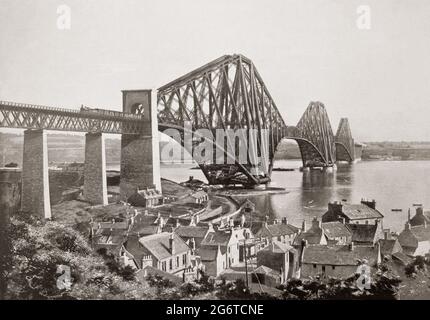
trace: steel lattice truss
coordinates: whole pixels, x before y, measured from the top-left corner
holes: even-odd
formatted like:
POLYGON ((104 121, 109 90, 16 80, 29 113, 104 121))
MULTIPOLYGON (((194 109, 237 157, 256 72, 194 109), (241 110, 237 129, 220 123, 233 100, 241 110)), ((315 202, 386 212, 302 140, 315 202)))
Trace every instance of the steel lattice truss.
POLYGON ((334 136, 332 129, 324 104, 320 102, 311 102, 302 116, 297 125, 298 136, 295 137, 299 145, 301 152, 304 167, 324 167, 331 166, 336 162, 334 136))
POLYGON ((142 130, 144 124, 141 117, 137 115, 123 113, 114 111, 97 109, 80 111, 80 110, 67 109, 11 102, 0 101, 0 127, 18 128, 27 129, 38 129, 85 132, 98 132, 120 134, 139 134, 142 130))
POLYGON ((336 135, 335 139, 336 145, 336 157, 338 161, 348 161, 350 162, 355 160, 355 145, 350 128, 348 118, 341 118, 336 135))
MULTIPOLYGON (((257 138, 257 156, 267 152, 271 163, 277 144, 284 135, 287 128, 274 102, 263 81, 251 60, 241 55, 227 55, 211 62, 169 83, 158 90, 158 111, 159 125, 164 128, 182 128, 185 121, 191 122, 193 131, 200 129, 208 129, 215 135, 215 129, 252 129, 260 131, 266 129, 270 132, 268 146, 261 137, 257 138)), ((226 156, 236 159, 234 164, 203 163, 199 164, 211 184, 237 184, 252 185, 269 182, 270 170, 253 170, 253 165, 240 163, 237 159, 237 154, 230 154, 226 156)), ((227 137, 227 144, 234 145, 235 141, 229 141, 227 137)))

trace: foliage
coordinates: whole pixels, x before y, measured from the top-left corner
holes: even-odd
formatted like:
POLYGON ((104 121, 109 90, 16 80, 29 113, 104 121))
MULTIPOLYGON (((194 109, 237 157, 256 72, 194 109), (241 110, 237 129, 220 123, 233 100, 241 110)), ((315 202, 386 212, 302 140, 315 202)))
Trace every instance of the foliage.
POLYGON ((8 284, 7 299, 134 299, 147 298, 145 291, 147 284, 130 281, 124 281, 124 278, 131 279, 132 272, 127 268, 122 269, 123 274, 112 272, 101 257, 92 253, 91 249, 83 237, 76 231, 52 221, 43 222, 33 217, 22 215, 11 216, 11 226, 9 232, 12 245, 12 263, 13 267, 8 275, 8 284), (71 286, 70 290, 57 286, 57 281, 61 274, 57 272, 59 265, 69 266, 71 271, 71 286))
POLYGON ((423 256, 416 256, 412 262, 408 264, 405 268, 405 272, 406 276, 410 277, 415 278, 418 272, 426 272, 427 270, 427 265, 429 265, 430 264, 430 260, 427 258, 423 256))

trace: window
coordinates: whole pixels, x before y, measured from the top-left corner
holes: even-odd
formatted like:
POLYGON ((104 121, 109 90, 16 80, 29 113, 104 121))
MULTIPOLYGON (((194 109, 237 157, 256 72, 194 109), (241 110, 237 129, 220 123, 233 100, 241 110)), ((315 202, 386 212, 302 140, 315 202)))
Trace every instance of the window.
POLYGON ((187 257, 186 253, 185 255, 184 253, 182 259, 183 265, 186 265, 187 257))
POLYGON ((230 253, 231 252, 231 248, 229 246, 228 248, 228 252, 230 253))
POLYGON ((176 267, 179 267, 180 263, 180 259, 178 255, 176 258, 176 267))
POLYGON ((326 269, 325 271, 325 266, 323 264, 322 268, 322 272, 325 273, 326 269))
POLYGON ((173 261, 171 258, 169 261, 169 270, 172 270, 173 268, 173 261))
POLYGON ((162 262, 162 270, 165 271, 166 271, 166 262, 164 262, 166 261, 162 262))
POLYGON ((333 270, 335 270, 335 266, 333 264, 332 269, 333 270))
POLYGON ((317 267, 317 265, 315 264, 313 264, 313 268, 316 269, 317 267))

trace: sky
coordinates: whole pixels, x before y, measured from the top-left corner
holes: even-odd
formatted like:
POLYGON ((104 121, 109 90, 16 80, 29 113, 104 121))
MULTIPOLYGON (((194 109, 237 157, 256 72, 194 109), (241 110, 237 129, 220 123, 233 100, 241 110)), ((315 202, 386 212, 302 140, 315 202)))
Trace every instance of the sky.
POLYGON ((430 141, 430 0, 349 0, 268 0, 211 0, 152 1, 111 0, 0 0, 0 100, 77 108, 82 104, 102 108, 121 110, 122 99, 121 90, 157 88, 186 73, 224 54, 241 53, 252 60, 262 77, 287 124, 295 126, 311 100, 325 103, 334 132, 341 117, 348 117, 355 141, 430 141), (71 24, 68 30, 58 29, 58 5, 67 5, 70 9, 71 24), (356 8, 366 4, 370 10, 370 29, 358 28, 357 21, 362 15, 356 8))

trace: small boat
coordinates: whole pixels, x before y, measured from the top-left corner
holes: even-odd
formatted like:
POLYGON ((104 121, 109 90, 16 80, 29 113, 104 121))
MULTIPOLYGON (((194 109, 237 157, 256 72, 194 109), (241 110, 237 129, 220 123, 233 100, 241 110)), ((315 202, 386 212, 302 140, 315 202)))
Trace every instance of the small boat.
POLYGON ((396 208, 391 209, 392 212, 402 212, 402 209, 396 208))

